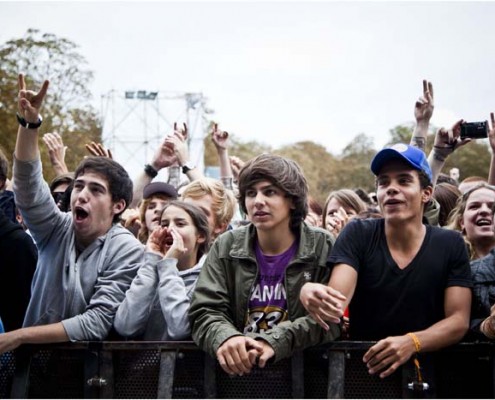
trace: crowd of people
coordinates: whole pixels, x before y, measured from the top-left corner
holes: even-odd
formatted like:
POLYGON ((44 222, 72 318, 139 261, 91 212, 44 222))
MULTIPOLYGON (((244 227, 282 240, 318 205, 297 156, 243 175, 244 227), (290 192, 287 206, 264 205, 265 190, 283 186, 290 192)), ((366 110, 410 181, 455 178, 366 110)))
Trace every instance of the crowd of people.
MULTIPOLYGON (((458 170, 443 175, 444 161, 458 148, 471 141, 460 137, 462 121, 437 131, 432 151, 425 155, 425 142, 434 108, 433 84, 423 80, 423 93, 413 106, 416 124, 410 143, 398 143, 378 151, 369 166, 376 178, 373 194, 358 188, 341 188, 330 193, 322 207, 311 195, 303 172, 296 162, 273 154, 262 154, 244 161, 229 154, 229 134, 215 125, 210 135, 218 154, 221 179, 208 178, 190 162, 187 144, 188 126, 175 124, 135 181, 100 143, 87 143, 88 156, 71 172, 65 164, 65 147, 59 134, 47 133, 41 138, 50 155, 51 166, 42 165, 39 146, 42 106, 50 84, 46 80, 38 92, 27 90, 23 75, 19 75, 18 115, 19 126, 13 159, 12 179, 8 179, 11 162, 0 152, 0 246, 3 258, 0 277, 12 290, 0 292, 0 319, 6 332, 0 334, 0 355, 26 344, 108 340, 194 340, 201 349, 214 356, 227 374, 243 375, 308 347, 343 338, 376 341, 362 358, 370 373, 385 378, 406 363, 421 361, 425 372, 430 368, 430 353, 461 341, 495 339, 495 236, 494 232, 495 164, 494 156, 486 177, 468 177, 459 183, 458 170), (52 167, 57 177, 47 184, 42 170, 52 167), (167 182, 155 179, 161 169, 167 169, 167 182)), ((488 140, 495 155, 495 116, 491 113, 488 140)))

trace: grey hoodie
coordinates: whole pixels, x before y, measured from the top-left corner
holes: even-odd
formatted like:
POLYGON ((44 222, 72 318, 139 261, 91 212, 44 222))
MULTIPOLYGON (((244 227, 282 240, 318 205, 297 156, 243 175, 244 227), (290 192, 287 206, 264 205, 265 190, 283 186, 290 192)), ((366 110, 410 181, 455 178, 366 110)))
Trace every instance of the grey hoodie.
POLYGON ((198 277, 206 256, 202 257, 194 267, 183 271, 177 269, 177 259, 169 258, 164 259, 156 253, 145 252, 145 260, 117 312, 114 323, 116 331, 121 335, 128 338, 139 338, 145 340, 183 340, 190 337, 190 324, 188 314, 191 299, 198 277))
POLYGON ((72 215, 60 211, 53 200, 47 183, 43 180, 40 160, 22 162, 14 158, 14 190, 16 202, 37 245, 39 254, 37 266, 32 285, 32 294, 24 322, 24 326, 41 325, 62 322, 70 341, 104 340, 111 329, 115 313, 134 277, 143 258, 144 246, 128 231, 120 225, 116 224, 104 235, 98 238, 82 252, 76 260, 76 251, 72 215))

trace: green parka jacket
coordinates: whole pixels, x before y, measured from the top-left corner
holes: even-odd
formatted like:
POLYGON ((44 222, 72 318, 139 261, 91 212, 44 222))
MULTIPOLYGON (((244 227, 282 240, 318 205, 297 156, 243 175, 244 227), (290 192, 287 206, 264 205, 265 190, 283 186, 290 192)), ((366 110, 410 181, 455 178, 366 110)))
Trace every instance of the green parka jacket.
MULTIPOLYGON (((215 358, 217 350, 223 342, 232 337, 242 335, 245 323, 249 297, 257 278, 258 270, 254 249, 255 227, 250 225, 226 232, 217 239, 210 250, 197 282, 189 313, 192 327, 192 336, 197 345, 215 358)), ((308 314, 299 300, 300 289, 307 282, 328 283, 331 270, 326 261, 333 244, 333 238, 324 230, 311 227, 302 222, 300 230, 300 242, 296 255, 285 271, 285 282, 289 320, 283 322, 263 333, 250 333, 246 335, 255 339, 265 339, 275 351, 274 362, 291 356, 293 352, 336 339, 340 334, 340 327, 332 323, 328 332, 319 326, 308 314)))

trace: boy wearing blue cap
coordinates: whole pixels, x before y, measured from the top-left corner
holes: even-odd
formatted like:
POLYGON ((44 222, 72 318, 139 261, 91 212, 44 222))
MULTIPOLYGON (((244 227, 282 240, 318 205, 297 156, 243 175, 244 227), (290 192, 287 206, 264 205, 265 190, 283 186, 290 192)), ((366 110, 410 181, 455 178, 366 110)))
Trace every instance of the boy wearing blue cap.
POLYGON ((328 328, 327 322, 338 323, 345 308, 349 305, 350 321, 350 339, 378 341, 366 353, 363 358, 370 374, 379 373, 381 378, 388 376, 409 360, 415 353, 435 351, 460 341, 468 330, 471 299, 471 279, 468 256, 460 233, 422 224, 423 209, 432 196, 432 173, 424 153, 417 148, 403 144, 396 144, 377 153, 371 164, 371 170, 376 176, 377 199, 383 215, 383 219, 355 220, 350 222, 340 234, 328 260, 334 268, 328 286, 309 283, 302 288, 300 296, 302 303, 310 313, 323 327, 328 328))

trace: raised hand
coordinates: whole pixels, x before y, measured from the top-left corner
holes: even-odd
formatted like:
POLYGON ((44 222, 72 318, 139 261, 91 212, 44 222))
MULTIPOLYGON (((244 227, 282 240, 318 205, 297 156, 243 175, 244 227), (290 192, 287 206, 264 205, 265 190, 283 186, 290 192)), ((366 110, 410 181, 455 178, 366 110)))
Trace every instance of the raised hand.
POLYGON ((27 122, 31 123, 35 123, 38 121, 39 113, 40 108, 45 97, 49 86, 49 81, 45 80, 41 88, 37 93, 30 90, 26 90, 26 86, 24 76, 23 74, 19 74, 18 79, 19 94, 18 99, 18 107, 19 113, 27 122))
POLYGON ((187 125, 183 122, 183 129, 178 129, 176 121, 174 122, 173 133, 165 137, 162 143, 155 153, 151 162, 152 167, 157 171, 163 168, 169 167, 178 163, 177 157, 175 151, 174 146, 170 139, 171 137, 175 136, 182 140, 182 141, 186 141, 188 137, 188 132, 187 125))
POLYGON ((93 141, 92 142, 85 144, 85 146, 89 153, 94 156, 106 157, 112 159, 114 159, 110 150, 105 148, 101 143, 97 143, 93 141))
POLYGON ((240 170, 241 170, 245 163, 243 160, 236 156, 230 156, 229 158, 233 175, 234 176, 234 180, 237 181, 239 174, 240 170))
POLYGON ((229 136, 228 132, 224 131, 218 129, 218 125, 219 124, 215 123, 214 128, 212 132, 212 140, 215 145, 217 149, 217 151, 222 150, 227 150, 229 146, 229 139, 228 141, 229 136))
POLYGON ((461 139, 460 140, 461 124, 465 121, 461 119, 454 124, 451 129, 440 128, 437 132, 435 136, 434 147, 433 146, 434 153, 434 157, 438 160, 443 162, 446 158, 458 148, 470 142, 471 138, 461 139))
POLYGON ((180 136, 184 141, 188 139, 188 128, 186 124, 187 123, 183 123, 183 128, 179 129, 178 130, 177 123, 178 122, 174 122, 174 134, 179 134, 180 136))
POLYGON ((434 107, 434 102, 433 87, 432 83, 426 80, 423 80, 423 96, 419 97, 415 104, 414 111, 414 115, 417 123, 424 122, 429 123, 433 113, 434 107))
POLYGON ((65 157, 67 146, 64 146, 63 140, 59 134, 55 132, 56 133, 47 133, 43 135, 42 139, 47 147, 51 163, 55 170, 58 175, 69 172, 65 162, 65 157))
POLYGON ((490 115, 490 121, 491 123, 490 128, 488 134, 489 143, 492 151, 492 154, 495 154, 495 116, 493 112, 491 112, 490 115))
MULTIPOLYGON (((184 165, 184 163, 188 162, 189 158, 189 152, 188 147, 183 131, 174 130, 174 134, 166 137, 165 142, 165 147, 167 148, 167 152, 172 153, 175 157, 179 165, 184 165)), ((175 129, 176 124, 174 124, 175 129)))

